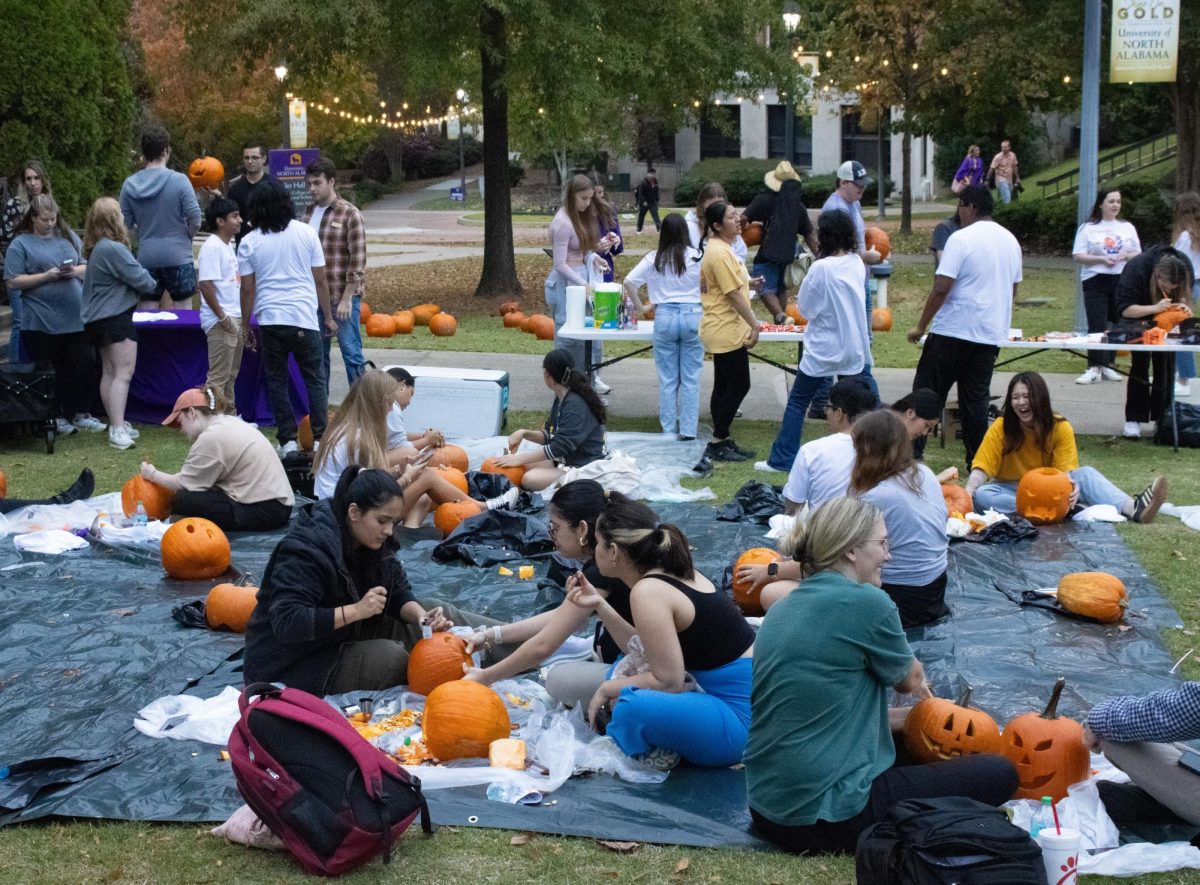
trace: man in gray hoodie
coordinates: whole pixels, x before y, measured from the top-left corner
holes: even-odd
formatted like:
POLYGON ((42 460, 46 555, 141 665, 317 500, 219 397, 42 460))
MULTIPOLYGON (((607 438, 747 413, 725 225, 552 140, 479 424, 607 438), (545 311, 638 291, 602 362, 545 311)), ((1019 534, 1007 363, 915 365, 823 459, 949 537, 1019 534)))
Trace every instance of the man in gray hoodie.
POLYGON ((140 264, 147 269, 157 284, 154 300, 142 303, 142 307, 155 307, 188 309, 197 286, 191 239, 200 228, 201 211, 191 184, 186 176, 166 168, 171 151, 167 131, 156 125, 142 131, 141 147, 145 164, 143 169, 127 178, 121 189, 119 200, 126 225, 137 240, 137 256, 140 264))

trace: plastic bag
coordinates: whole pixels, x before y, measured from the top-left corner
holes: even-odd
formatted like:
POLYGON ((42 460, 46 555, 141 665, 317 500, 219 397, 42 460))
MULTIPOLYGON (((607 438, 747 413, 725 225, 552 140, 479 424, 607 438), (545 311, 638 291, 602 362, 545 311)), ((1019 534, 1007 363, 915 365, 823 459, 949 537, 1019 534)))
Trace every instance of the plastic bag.
POLYGON ((439 562, 461 561, 471 565, 484 567, 516 559, 525 559, 544 556, 550 553, 554 548, 545 519, 505 510, 492 510, 466 520, 457 527, 432 553, 433 559, 439 562))
POLYGON ((209 625, 206 616, 206 602, 203 598, 174 607, 171 612, 172 618, 184 627, 192 628, 209 629, 209 625))
MULTIPOLYGON (((1095 776, 1069 787, 1067 797, 1058 801, 1056 807, 1061 826, 1076 830, 1081 834, 1080 848, 1089 851, 1103 851, 1119 845, 1119 831, 1107 814, 1101 801, 1096 784, 1100 777, 1095 776)), ((1030 830, 1033 816, 1042 803, 1029 799, 1016 799, 1005 803, 1004 807, 1012 811, 1012 822, 1026 831, 1030 830)), ((1112 765, 1103 756, 1092 754, 1093 764, 1100 769, 1111 769, 1112 765)))
POLYGON ((971 533, 960 538, 952 538, 949 540, 977 543, 1009 543, 1035 537, 1038 533, 1037 527, 1018 515, 1012 513, 1006 521, 996 523, 977 533, 971 533))
POLYGON ((730 502, 718 508, 716 519, 735 522, 746 521, 765 525, 769 523, 771 517, 784 512, 784 506, 781 491, 759 481, 750 481, 741 487, 730 502))
POLYGON ((1175 402, 1171 411, 1163 414, 1158 423, 1153 440, 1156 445, 1171 446, 1175 444, 1175 429, 1178 425, 1178 446, 1189 448, 1200 448, 1200 406, 1184 403, 1175 402))
POLYGON ((1080 852, 1078 867, 1080 875, 1101 875, 1126 877, 1184 869, 1200 869, 1200 849, 1187 842, 1174 842, 1158 844, 1142 842, 1124 845, 1109 851, 1090 856, 1080 852))
POLYGON ((19 551, 43 555, 57 555, 87 548, 87 541, 71 532, 60 529, 47 529, 17 536, 14 540, 14 545, 19 551))
POLYGON ((1179 506, 1169 503, 1165 503, 1160 510, 1160 514, 1172 516, 1179 519, 1188 527, 1194 530, 1200 531, 1200 505, 1193 505, 1179 506))
POLYGON ((183 740, 195 740, 224 747, 239 716, 238 701, 240 690, 227 685, 219 695, 206 699, 185 695, 167 696, 156 700, 140 710, 133 724, 138 731, 152 738, 167 738, 183 740))
POLYGON ((27 506, 6 515, 3 525, 6 534, 21 534, 54 528, 69 531, 89 528, 101 512, 121 512, 120 492, 115 492, 67 504, 27 506))

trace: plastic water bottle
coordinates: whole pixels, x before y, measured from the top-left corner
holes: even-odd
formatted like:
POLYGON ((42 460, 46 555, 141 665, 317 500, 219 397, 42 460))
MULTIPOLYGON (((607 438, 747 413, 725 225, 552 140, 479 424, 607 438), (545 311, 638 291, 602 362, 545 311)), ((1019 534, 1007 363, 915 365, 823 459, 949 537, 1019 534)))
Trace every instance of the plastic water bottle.
POLYGON ((1055 828, 1052 805, 1054 804, 1051 796, 1043 796, 1041 800, 1041 805, 1035 812, 1031 819, 1030 832, 1031 838, 1036 839, 1041 831, 1055 828))
POLYGON ((138 500, 133 521, 135 526, 145 526, 149 520, 142 500, 138 500))

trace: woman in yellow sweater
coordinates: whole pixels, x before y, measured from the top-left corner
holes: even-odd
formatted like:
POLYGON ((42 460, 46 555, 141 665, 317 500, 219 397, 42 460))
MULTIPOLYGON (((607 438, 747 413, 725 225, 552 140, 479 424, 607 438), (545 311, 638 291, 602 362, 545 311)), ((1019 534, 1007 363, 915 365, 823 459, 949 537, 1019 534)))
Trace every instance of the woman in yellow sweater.
POLYGON ((1017 484, 1027 471, 1041 467, 1051 467, 1068 473, 1074 484, 1071 507, 1110 504, 1132 522, 1150 523, 1167 497, 1166 476, 1159 475, 1136 497, 1127 496, 1094 468, 1079 465, 1074 432, 1068 421, 1053 412, 1047 387, 1042 377, 1033 371, 1015 375, 1009 385, 1002 414, 989 428, 974 458, 966 489, 972 494, 976 512, 992 509, 1012 513, 1016 508, 1017 484))

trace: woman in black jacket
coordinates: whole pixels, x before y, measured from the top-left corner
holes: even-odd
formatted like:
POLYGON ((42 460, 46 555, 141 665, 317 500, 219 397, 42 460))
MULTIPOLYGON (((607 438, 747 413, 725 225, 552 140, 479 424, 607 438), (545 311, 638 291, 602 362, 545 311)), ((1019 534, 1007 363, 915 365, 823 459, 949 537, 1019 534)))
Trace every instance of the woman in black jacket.
POLYGON ((422 625, 437 631, 449 630, 456 622, 476 627, 493 626, 501 622, 463 612, 434 600, 416 600, 396 551, 393 529, 404 513, 403 494, 396 480, 385 471, 351 466, 341 474, 333 497, 315 503, 300 513, 293 527, 275 549, 264 574, 256 608, 247 629, 244 668, 246 683, 278 682, 319 695, 384 688, 406 683, 408 651, 422 636, 422 625))

